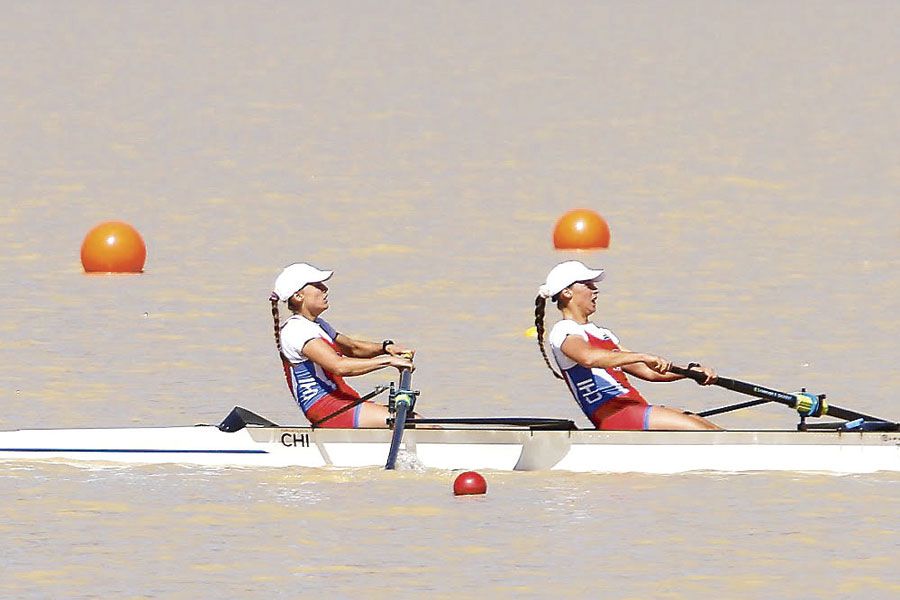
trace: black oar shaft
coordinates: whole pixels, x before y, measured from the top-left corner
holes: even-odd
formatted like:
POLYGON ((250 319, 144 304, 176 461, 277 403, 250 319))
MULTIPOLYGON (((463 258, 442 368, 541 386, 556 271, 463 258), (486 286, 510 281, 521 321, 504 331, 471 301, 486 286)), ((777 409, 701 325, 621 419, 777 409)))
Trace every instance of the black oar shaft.
POLYGON ((858 419, 862 419, 866 421, 885 421, 883 419, 837 406, 829 404, 825 414, 840 419, 851 421, 858 419))
MULTIPOLYGON (((793 408, 797 406, 797 395, 776 390, 730 378, 718 377, 714 384, 724 388, 748 395, 780 403, 793 408)), ((882 419, 854 411, 829 404, 825 414, 848 421, 858 419, 882 421, 882 419)), ((694 370, 684 368, 673 365, 669 370, 673 373, 687 377, 699 382, 705 381, 706 377, 704 373, 694 370)))
MULTIPOLYGON (((714 384, 716 385, 737 392, 782 403, 792 407, 796 402, 796 396, 791 394, 745 382, 725 377, 718 377, 714 384)), ((706 377, 704 373, 695 370, 682 368, 677 366, 671 366, 670 371, 676 374, 687 377, 699 382, 705 381, 706 377)))
POLYGON ((403 368, 400 372, 399 383, 399 391, 411 391, 411 381, 412 375, 411 370, 407 368, 403 368))

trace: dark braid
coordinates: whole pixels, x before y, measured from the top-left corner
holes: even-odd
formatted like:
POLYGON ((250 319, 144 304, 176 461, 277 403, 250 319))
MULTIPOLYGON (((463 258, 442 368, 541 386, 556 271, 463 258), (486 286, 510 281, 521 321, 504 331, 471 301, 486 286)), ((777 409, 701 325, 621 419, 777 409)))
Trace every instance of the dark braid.
POLYGON ((280 355, 282 354, 280 332, 280 319, 278 307, 278 297, 273 293, 269 298, 271 305, 271 311, 274 322, 274 336, 276 344, 276 347, 280 355))
POLYGON ((562 380, 563 378, 552 366, 546 353, 544 342, 544 335, 545 331, 544 324, 546 299, 538 294, 535 300, 535 325, 537 333, 537 340, 540 351, 546 364, 556 378, 562 380))
POLYGON ((280 331, 280 317, 278 307, 278 296, 273 292, 269 299, 271 304, 271 308, 274 324, 274 336, 278 353, 280 357, 287 385, 293 396, 293 391, 290 365, 282 351, 280 331))

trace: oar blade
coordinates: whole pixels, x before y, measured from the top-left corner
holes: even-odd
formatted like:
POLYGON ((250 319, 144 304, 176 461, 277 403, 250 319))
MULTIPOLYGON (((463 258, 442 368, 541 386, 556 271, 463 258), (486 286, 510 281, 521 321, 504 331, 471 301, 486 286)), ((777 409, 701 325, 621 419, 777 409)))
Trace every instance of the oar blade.
POLYGON ((411 369, 403 368, 400 373, 400 379, 397 391, 392 393, 391 403, 394 408, 394 429, 385 468, 387 470, 394 470, 404 431, 406 425, 407 415, 414 403, 414 399, 417 392, 413 392, 411 388, 411 369))
POLYGON ((403 434, 405 427, 407 414, 408 404, 402 401, 397 403, 394 424, 394 428, 390 447, 385 467, 386 470, 394 470, 402 439, 403 434))

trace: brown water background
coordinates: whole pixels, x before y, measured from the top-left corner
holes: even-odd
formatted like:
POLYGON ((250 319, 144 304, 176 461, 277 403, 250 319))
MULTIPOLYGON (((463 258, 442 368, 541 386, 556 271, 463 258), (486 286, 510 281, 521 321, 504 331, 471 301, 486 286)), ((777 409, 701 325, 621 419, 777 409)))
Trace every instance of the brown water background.
MULTIPOLYGON (((552 251, 550 229, 563 211, 585 205, 603 213, 613 230, 610 250, 577 256, 608 271, 595 321, 615 330, 629 348, 715 365, 721 373, 775 387, 826 392, 834 403, 898 419, 900 219, 900 8, 893 2, 641 2, 493 3, 88 2, 3 3, 0 32, 0 428, 171 425, 218 421, 236 403, 283 423, 304 423, 286 391, 273 344, 267 296, 281 266, 300 259, 336 270, 327 319, 349 335, 402 340, 418 349, 415 383, 428 416, 577 416, 575 404, 547 371, 525 329, 532 325, 533 296, 550 266, 571 255, 552 251), (144 234, 150 256, 141 276, 85 276, 77 258, 82 237, 95 223, 110 219, 128 220, 144 234)), ((488 473, 489 495, 458 500, 449 493, 453 473, 24 465, 0 468, 0 594, 6 597, 446 597, 889 598, 900 594, 897 475, 782 474, 647 476, 488 473)), ((685 383, 639 386, 652 401, 703 410, 738 398, 685 383)), ((779 406, 721 417, 729 427, 792 427, 794 417, 779 406)), ((362 392, 392 377, 386 370, 355 381, 362 392)))

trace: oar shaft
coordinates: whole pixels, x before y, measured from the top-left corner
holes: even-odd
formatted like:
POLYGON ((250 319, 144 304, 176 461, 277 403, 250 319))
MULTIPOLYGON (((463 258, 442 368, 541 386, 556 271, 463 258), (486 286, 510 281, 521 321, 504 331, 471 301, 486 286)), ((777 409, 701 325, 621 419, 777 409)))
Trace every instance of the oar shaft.
POLYGON ((407 368, 403 368, 400 372, 398 391, 411 391, 411 382, 412 374, 411 370, 407 368))
MULTIPOLYGON (((748 395, 780 403, 795 409, 798 401, 797 395, 771 389, 751 383, 719 376, 713 384, 724 388, 748 395)), ((882 419, 829 404, 824 414, 849 421, 861 418, 868 421, 882 421, 882 419)), ((673 365, 670 369, 671 372, 700 382, 705 381, 706 375, 698 371, 684 368, 673 365)))
MULTIPOLYGON (((718 377, 714 384, 721 387, 744 394, 777 402, 793 407, 796 403, 796 396, 791 394, 745 382, 725 377, 718 377)), ((699 371, 684 368, 672 365, 670 372, 701 382, 706 381, 706 375, 699 371)))
POLYGON ((852 421, 861 418, 866 421, 887 421, 884 419, 869 415, 830 404, 827 407, 826 415, 830 416, 848 421, 852 421))

